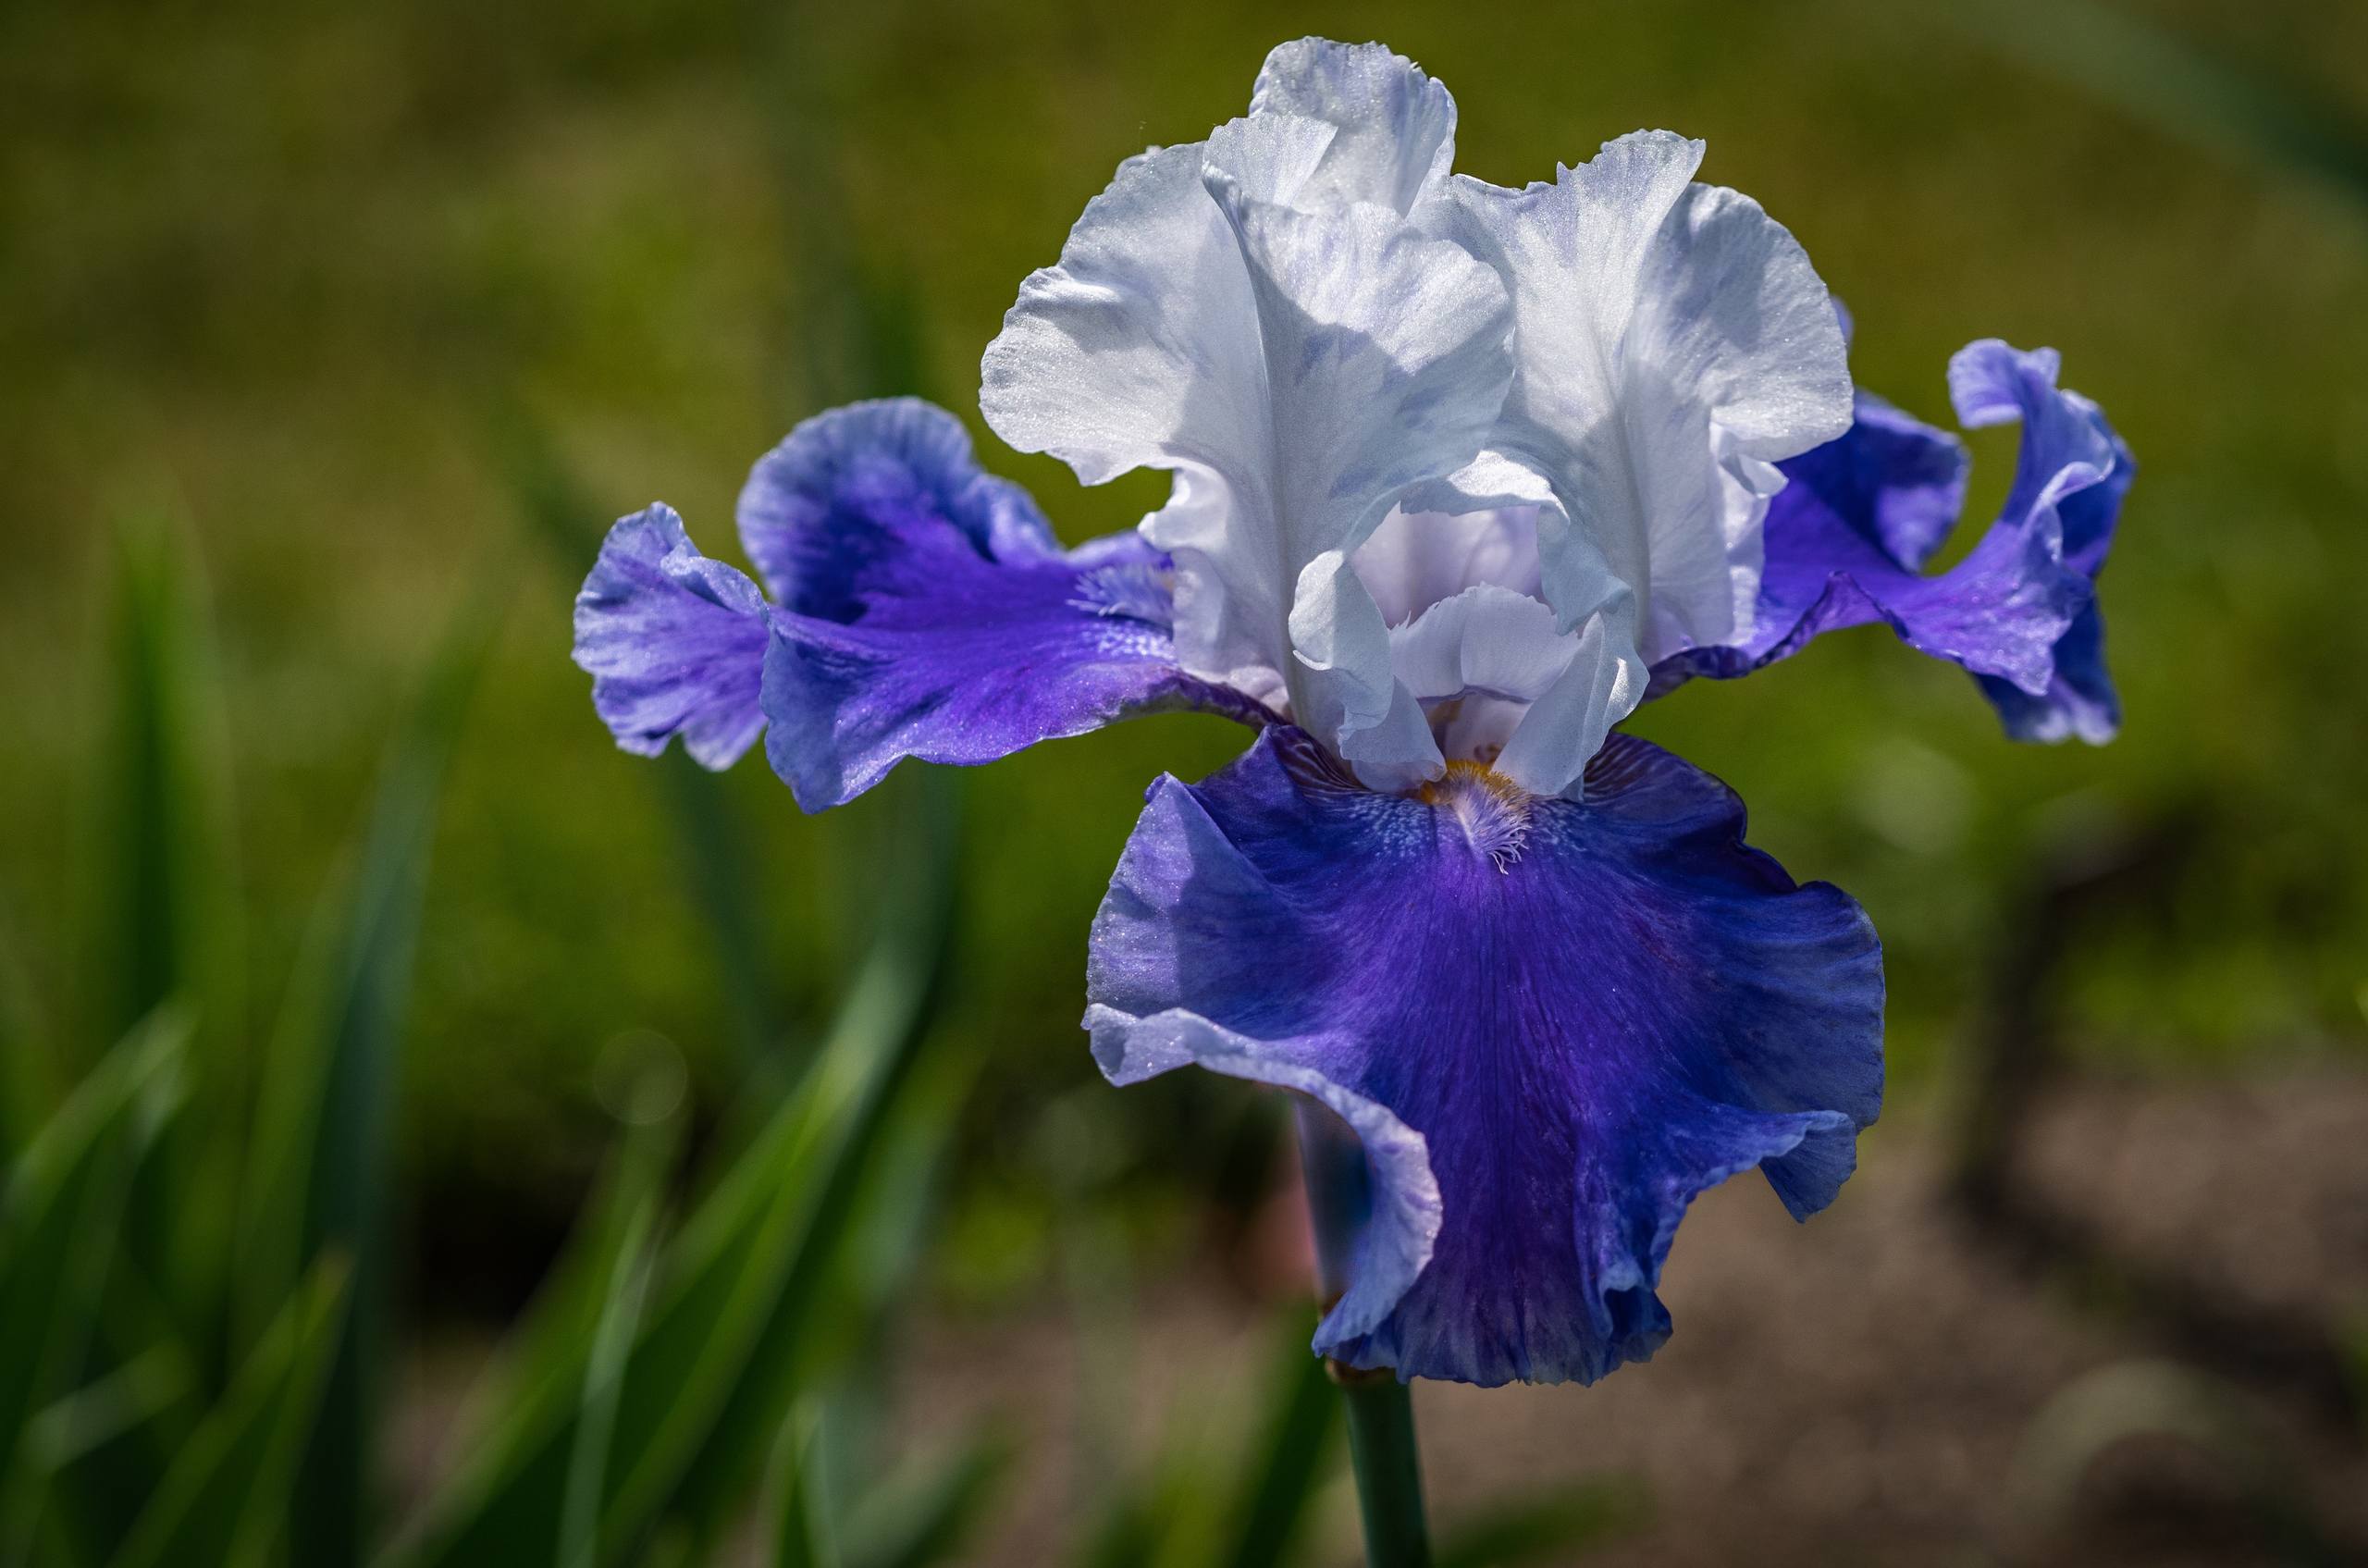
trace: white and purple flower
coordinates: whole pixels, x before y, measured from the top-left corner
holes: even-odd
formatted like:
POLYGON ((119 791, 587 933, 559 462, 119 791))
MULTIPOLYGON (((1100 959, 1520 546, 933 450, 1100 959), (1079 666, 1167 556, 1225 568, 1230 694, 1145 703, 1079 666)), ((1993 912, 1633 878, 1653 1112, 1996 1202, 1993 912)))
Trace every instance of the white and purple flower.
POLYGON ((1657 131, 1624 136, 1552 182, 1510 191, 1450 173, 1455 106, 1443 87, 1387 49, 1306 40, 1270 56, 1243 119, 1127 161, 1050 266, 1029 278, 983 363, 982 414, 1013 447, 1058 455, 1091 484, 1144 466, 1173 472, 1171 497, 1136 530, 1065 551, 1027 494, 980 471, 956 418, 911 399, 856 405, 811 419, 758 464, 740 500, 741 539, 764 586, 698 553, 663 506, 619 523, 576 603, 576 654, 622 746, 654 754, 676 735, 704 765, 726 766, 757 739, 808 810, 849 800, 906 757, 972 764, 1137 714, 1190 707, 1221 711, 1260 731, 1246 756, 1200 784, 1155 782, 1092 931, 1085 1023, 1105 1074, 1124 1084, 1190 1063, 1301 1092, 1354 1133, 1365 1188, 1314 1348, 1352 1365, 1487 1384, 1592 1378, 1653 1352, 1670 1328, 1654 1287, 1681 1216, 1696 1192, 1756 1166, 1798 1217, 1832 1201, 1882 1095, 1881 948, 1858 906, 1745 846, 1742 806, 1718 781, 1613 726, 1689 676, 1739 676, 1834 628, 1874 621, 1976 674, 2016 737, 2107 739, 2118 721, 2092 591, 2132 464, 2094 404, 2055 386, 2055 356, 1976 342, 1950 368, 1960 419, 2024 424, 2020 470, 2002 517, 1962 563, 1925 574, 1963 500, 1963 447, 1851 387, 1841 316, 1796 241, 1745 196, 1695 181, 1702 144, 1657 131))

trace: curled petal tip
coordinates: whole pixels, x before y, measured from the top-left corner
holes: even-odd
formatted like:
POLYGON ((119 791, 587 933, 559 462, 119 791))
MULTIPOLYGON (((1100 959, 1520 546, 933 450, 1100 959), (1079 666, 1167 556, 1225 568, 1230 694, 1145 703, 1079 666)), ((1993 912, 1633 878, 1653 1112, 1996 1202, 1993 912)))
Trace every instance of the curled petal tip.
POLYGON ((574 659, 594 677, 594 707, 622 747, 640 755, 657 755, 677 736, 694 759, 711 770, 727 767, 751 746, 765 724, 758 699, 768 608, 761 593, 741 572, 699 554, 673 510, 660 503, 617 523, 609 534, 575 601, 574 659))

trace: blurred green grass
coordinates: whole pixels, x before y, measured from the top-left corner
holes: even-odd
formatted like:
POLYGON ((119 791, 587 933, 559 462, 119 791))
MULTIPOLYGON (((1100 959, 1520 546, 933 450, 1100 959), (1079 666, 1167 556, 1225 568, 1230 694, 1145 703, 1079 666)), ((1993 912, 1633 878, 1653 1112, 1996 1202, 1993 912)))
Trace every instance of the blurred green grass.
MULTIPOLYGON (((607 516, 663 496, 717 549, 747 464, 799 417, 854 391, 850 319, 886 310, 919 388, 975 422, 976 359, 1015 290, 1124 154, 1239 113, 1264 49, 1301 31, 1381 38, 1424 61, 1460 94, 1460 167, 1503 182, 1536 178, 1640 124, 1706 137, 1709 177, 1752 192, 1794 229, 1856 317, 1859 379, 1929 418, 1943 419, 1946 354, 1979 335, 2062 349, 2067 382, 2103 401, 2143 465, 2105 589, 2128 732, 2108 750, 2012 748, 1965 679, 1864 632, 1734 686, 1698 683, 1638 722, 1744 792, 1763 847, 1858 895, 1886 937, 1901 1079, 1929 1082, 2035 855, 2177 811, 2203 823, 2200 850, 2153 922, 2103 941, 2078 965, 2074 1014, 2091 1049, 2115 1060, 2210 1068, 2362 1046, 2368 947, 2368 843, 2354 816, 2367 771, 2368 218, 2259 161, 2205 154, 2053 75, 1912 9, 1857 4, 1100 7, 886 0, 859 7, 608 3, 126 6, 26 0, 0 28, 0 498, 11 541, 0 598, 0 946, 48 999, 99 944, 89 840, 100 831, 106 538, 127 511, 179 518, 205 561, 226 685, 249 970, 266 1012, 435 629, 490 578, 517 580, 450 781, 422 930, 398 1148, 430 1241, 523 1287, 539 1259, 511 1256, 520 1216, 557 1229, 607 1142, 589 1065, 619 1033, 650 1028, 679 1043, 710 1091, 730 1080, 738 1028, 651 769, 612 749, 566 656, 573 577, 531 546, 491 428, 505 407, 532 411, 607 516)), ((966 907, 947 1026, 989 1064, 966 1114, 984 1192, 1020 1190, 1036 1108, 1092 1076, 1077 1024, 1086 926, 1149 778, 1207 772, 1239 745, 1221 722, 1173 718, 1036 750, 972 780, 966 907)), ((753 760, 727 778, 786 1018, 817 1018, 859 945, 833 903, 878 833, 901 831, 888 800, 808 821, 753 760)), ((2234 12, 2193 1, 2129 7, 2236 63, 2368 115, 2368 10, 2342 0, 2279 0, 2234 12)), ((1180 1081, 1106 1098, 1133 1169, 1194 1152, 1226 1096, 1180 1081)), ((1128 524, 1161 493, 1142 476, 1094 491, 980 435, 989 465, 1030 483, 1069 538, 1128 524)), ((32 1020, 48 1040, 103 1038, 108 997, 80 994, 32 1020)), ((1975 513, 2004 493, 2012 443, 1978 438, 1975 513)))

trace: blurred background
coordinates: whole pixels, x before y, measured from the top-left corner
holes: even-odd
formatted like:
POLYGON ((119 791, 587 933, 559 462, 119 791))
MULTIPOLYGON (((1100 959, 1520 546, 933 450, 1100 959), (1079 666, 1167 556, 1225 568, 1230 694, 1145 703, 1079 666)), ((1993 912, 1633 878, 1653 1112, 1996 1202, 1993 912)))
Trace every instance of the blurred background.
MULTIPOLYGON (((1459 168, 1519 184, 1640 125, 1707 139, 1706 178, 1749 191, 1794 231, 1856 318, 1858 381, 1943 425, 1947 355, 1977 336, 2056 348, 2140 461, 2103 592, 2127 729, 2110 748, 2012 747, 1966 677, 1863 630, 1740 684, 1695 683, 1633 724, 1737 787, 1762 848, 1862 899, 1887 943, 1893 1102, 1835 1210, 1797 1230, 1757 1182, 1707 1197, 1671 1260, 1671 1346, 1593 1390, 1419 1390, 1436 1519, 1467 1562, 2354 1562, 2368 1540, 2358 1369, 2368 1348, 2368 8, 2347 0, 1895 7, 1867 3, 1294 6, 361 0, 339 6, 16 1, 0 21, 0 955, 9 1150, 0 1438, 16 1443, 0 1548, 23 1562, 362 1561, 437 1518, 446 1561, 781 1560, 1030 1562, 1350 1561, 1357 1537, 1325 1401, 1304 1386, 1305 1254, 1277 1103, 1227 1081, 1104 1086, 1078 1032, 1085 931, 1150 778, 1221 765, 1240 735, 1205 718, 1140 722, 805 819, 758 760, 718 779, 617 752, 568 659, 570 601, 606 521, 662 497, 720 553, 746 467, 800 417, 849 397, 913 390, 953 407, 1072 541, 1128 525, 1161 498, 1156 475, 1090 490, 977 425, 977 359, 1016 291, 1123 156, 1240 113, 1264 51, 1302 32, 1388 41, 1457 93, 1459 168), (813 1193, 738 1364, 709 1367, 702 1279, 750 1292, 771 1197, 813 1193), (533 1552, 470 1558, 475 1529, 534 1471, 533 1552)), ((2014 433, 1980 432, 1965 549, 2006 491, 2014 433)))

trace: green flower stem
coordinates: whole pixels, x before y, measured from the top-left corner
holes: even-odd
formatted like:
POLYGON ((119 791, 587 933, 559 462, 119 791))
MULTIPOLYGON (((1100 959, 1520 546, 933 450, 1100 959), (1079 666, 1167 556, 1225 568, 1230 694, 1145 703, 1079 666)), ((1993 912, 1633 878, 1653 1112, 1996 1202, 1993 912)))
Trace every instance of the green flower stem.
POLYGON ((1389 1371, 1358 1372, 1332 1363, 1330 1371, 1341 1389, 1347 1411, 1352 1468, 1356 1480, 1369 1568, 1427 1568, 1432 1561, 1424 1516, 1418 1451, 1409 1387, 1389 1371))

